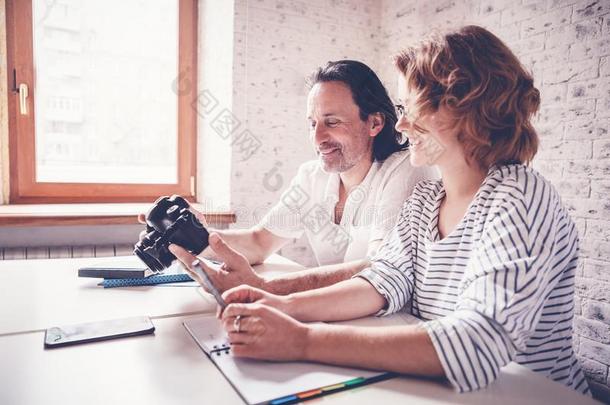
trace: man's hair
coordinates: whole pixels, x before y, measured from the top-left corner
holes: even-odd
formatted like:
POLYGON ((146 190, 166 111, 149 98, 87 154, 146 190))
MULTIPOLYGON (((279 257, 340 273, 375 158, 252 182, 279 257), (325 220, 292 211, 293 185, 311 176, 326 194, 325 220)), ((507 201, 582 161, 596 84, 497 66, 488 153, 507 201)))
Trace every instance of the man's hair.
POLYGON ((530 120, 540 106, 540 94, 533 84, 532 76, 527 72, 513 53, 501 40, 485 29, 477 26, 466 26, 443 35, 436 35, 404 50, 394 57, 395 65, 404 76, 409 100, 404 100, 408 118, 417 130, 417 119, 436 111, 443 106, 455 120, 459 140, 464 144, 467 159, 470 163, 474 162, 484 169, 496 164, 517 163, 529 163, 537 152, 538 136, 530 120))
POLYGON ((406 149, 408 145, 400 142, 402 138, 400 133, 394 129, 397 119, 394 106, 385 88, 376 74, 368 66, 361 62, 352 60, 329 61, 325 66, 319 68, 308 78, 308 84, 311 89, 316 83, 337 81, 342 82, 350 88, 353 100, 358 107, 361 120, 365 121, 370 114, 381 113, 385 119, 385 125, 373 140, 373 158, 378 161, 383 161, 395 152, 406 149))

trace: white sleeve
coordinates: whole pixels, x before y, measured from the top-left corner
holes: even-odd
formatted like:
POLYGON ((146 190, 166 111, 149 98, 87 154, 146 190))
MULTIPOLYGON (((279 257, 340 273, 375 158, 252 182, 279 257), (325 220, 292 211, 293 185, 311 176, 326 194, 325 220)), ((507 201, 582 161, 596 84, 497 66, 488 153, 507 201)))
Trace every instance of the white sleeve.
POLYGON ((416 186, 420 181, 437 179, 438 177, 436 170, 428 167, 416 168, 412 167, 408 161, 403 161, 396 169, 387 174, 387 180, 381 187, 378 193, 378 197, 375 204, 375 215, 373 215, 373 222, 370 235, 369 243, 383 240, 397 223, 398 217, 405 202, 412 194, 416 186))
POLYGON ((308 203, 311 198, 310 186, 309 181, 311 169, 309 162, 300 166, 296 176, 292 179, 290 184, 287 189, 283 192, 279 200, 262 219, 259 225, 275 235, 285 238, 300 238, 304 232, 304 226, 302 222, 302 215, 306 212, 305 207, 309 206, 308 203))

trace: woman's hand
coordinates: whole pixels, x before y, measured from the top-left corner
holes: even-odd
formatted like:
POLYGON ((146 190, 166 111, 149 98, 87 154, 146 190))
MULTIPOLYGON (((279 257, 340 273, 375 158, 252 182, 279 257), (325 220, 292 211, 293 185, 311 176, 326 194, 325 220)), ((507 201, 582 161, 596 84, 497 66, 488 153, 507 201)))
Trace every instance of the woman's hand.
POLYGON ((288 315, 275 308, 257 302, 242 304, 229 304, 222 314, 223 326, 227 332, 233 356, 282 361, 301 360, 306 358, 310 327, 292 318, 288 315))
MULTIPOLYGON (((240 285, 223 293, 223 298, 227 304, 239 304, 254 303, 272 307, 279 310, 289 315, 291 310, 290 303, 291 301, 290 296, 284 296, 276 295, 248 285, 240 285)), ((217 317, 221 318, 223 314, 221 308, 218 308, 217 317)))

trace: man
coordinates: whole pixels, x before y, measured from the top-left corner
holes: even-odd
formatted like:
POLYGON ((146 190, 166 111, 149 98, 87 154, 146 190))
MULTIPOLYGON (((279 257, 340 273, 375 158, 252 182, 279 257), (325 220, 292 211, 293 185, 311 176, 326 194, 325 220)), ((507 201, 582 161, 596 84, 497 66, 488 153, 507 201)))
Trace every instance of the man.
MULTIPOLYGON (((210 247, 203 252, 203 257, 215 257, 225 262, 222 269, 205 268, 217 288, 222 291, 241 284, 248 284, 278 294, 286 294, 330 285, 350 277, 366 267, 370 256, 375 253, 381 241, 393 226, 401 207, 419 181, 435 177, 433 169, 412 167, 409 162, 406 142, 402 143, 402 137, 394 128, 397 119, 394 107, 383 85, 373 71, 362 62, 343 60, 329 63, 315 72, 310 79, 310 90, 307 103, 307 115, 312 143, 318 155, 318 160, 304 163, 279 201, 256 227, 242 230, 218 230, 210 235, 210 247), (320 267, 270 279, 258 275, 250 265, 260 263, 294 238, 300 237, 305 232, 320 267)), ((190 264, 195 258, 179 246, 171 246, 172 252, 185 264, 190 264)))

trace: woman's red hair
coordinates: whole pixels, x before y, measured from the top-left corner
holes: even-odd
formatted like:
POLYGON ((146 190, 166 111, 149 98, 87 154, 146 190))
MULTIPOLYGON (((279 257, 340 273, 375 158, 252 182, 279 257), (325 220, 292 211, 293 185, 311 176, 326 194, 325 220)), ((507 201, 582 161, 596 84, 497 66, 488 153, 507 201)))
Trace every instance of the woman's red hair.
POLYGON ((456 31, 434 37, 404 50, 394 58, 396 66, 405 77, 409 96, 407 110, 416 127, 418 118, 444 107, 455 120, 460 140, 464 146, 468 160, 486 169, 492 165, 518 162, 529 163, 537 152, 538 136, 531 122, 532 115, 538 110, 540 103, 539 91, 534 87, 532 78, 509 48, 497 37, 482 27, 466 26, 456 31))

